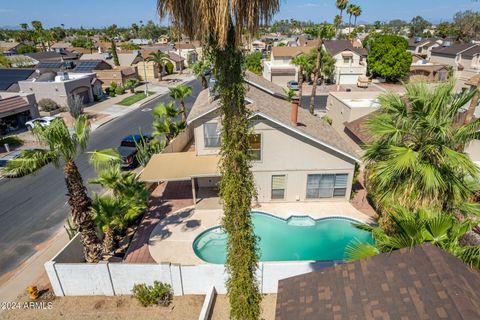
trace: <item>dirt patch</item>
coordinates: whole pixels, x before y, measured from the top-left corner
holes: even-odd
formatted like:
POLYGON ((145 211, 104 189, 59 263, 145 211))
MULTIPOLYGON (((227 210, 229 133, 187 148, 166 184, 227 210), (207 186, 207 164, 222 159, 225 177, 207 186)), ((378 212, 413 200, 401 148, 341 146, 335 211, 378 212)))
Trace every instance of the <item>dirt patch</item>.
POLYGON ((128 296, 106 297, 102 296, 68 297, 56 298, 52 300, 41 300, 36 306, 28 304, 23 305, 23 302, 28 302, 28 298, 21 299, 21 305, 22 309, 10 310, 0 313, 0 319, 16 319, 55 320, 60 319, 77 320, 94 319, 103 320, 112 319, 119 320, 154 319, 169 319, 174 320, 193 319, 197 319, 201 309, 204 299, 204 295, 189 295, 174 297, 172 303, 167 307, 154 306, 146 307, 141 306, 135 298, 128 296))
MULTIPOLYGON (((213 311, 211 316, 211 320, 222 320, 229 319, 229 303, 227 295, 217 295, 213 307, 213 311)), ((268 320, 274 320, 275 318, 276 298, 277 294, 267 294, 263 296, 261 307, 262 309, 261 319, 268 320)))

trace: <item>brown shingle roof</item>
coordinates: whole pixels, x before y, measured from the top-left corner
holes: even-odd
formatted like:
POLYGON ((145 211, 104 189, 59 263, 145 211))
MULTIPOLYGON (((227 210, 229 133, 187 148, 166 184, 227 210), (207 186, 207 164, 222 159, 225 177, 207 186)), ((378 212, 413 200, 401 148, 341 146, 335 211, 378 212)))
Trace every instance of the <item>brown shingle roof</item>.
POLYGON ((447 47, 441 46, 432 49, 432 55, 450 56, 454 57, 459 53, 473 47, 478 45, 476 45, 465 43, 455 43, 450 46, 445 46, 447 47))
POLYGON ((305 47, 307 46, 299 47, 278 46, 272 48, 272 54, 275 58, 275 56, 288 57, 294 57, 302 53, 304 53, 308 54, 313 49, 310 47, 305 47))
POLYGON ((478 45, 474 47, 463 52, 462 51, 462 56, 464 57, 471 58, 476 55, 479 54, 480 54, 480 46, 478 45))
POLYGON ((179 50, 191 50, 195 49, 195 48, 192 43, 175 43, 175 48, 179 50))
POLYGON ((479 84, 480 80, 480 74, 478 74, 474 76, 469 79, 465 84, 473 86, 477 86, 479 84))
POLYGON ((0 99, 0 113, 2 113, 16 110, 17 109, 27 107, 29 106, 29 103, 24 99, 20 96, 14 96, 12 97, 7 98, 3 99, 0 99))
POLYGON ((325 48, 327 52, 329 52, 332 56, 336 55, 341 52, 344 51, 348 50, 356 53, 362 56, 366 56, 367 55, 367 51, 363 48, 359 47, 354 47, 351 41, 349 40, 325 40, 324 43, 325 48))
MULTIPOLYGON (((246 72, 246 80, 247 84, 246 98, 253 103, 248 104, 249 109, 254 113, 261 115, 278 123, 302 135, 321 143, 348 155, 353 158, 357 158, 357 154, 335 130, 334 128, 327 124, 318 117, 311 115, 308 110, 301 108, 298 111, 298 126, 292 127, 290 123, 291 119, 291 104, 284 99, 280 93, 283 92, 282 88, 270 82, 267 84, 264 79, 250 72, 246 72)), ((204 90, 198 97, 187 119, 187 123, 191 123, 194 120, 220 107, 218 101, 208 102, 208 90, 204 90)))
POLYGON ((169 59, 175 62, 181 62, 185 60, 184 58, 173 52, 169 52, 168 55, 169 55, 169 59))
POLYGON ((295 319, 445 319, 480 319, 480 273, 453 256, 430 244, 398 250, 388 254, 382 254, 355 262, 324 269, 285 279, 279 281, 276 311, 276 320, 295 319))

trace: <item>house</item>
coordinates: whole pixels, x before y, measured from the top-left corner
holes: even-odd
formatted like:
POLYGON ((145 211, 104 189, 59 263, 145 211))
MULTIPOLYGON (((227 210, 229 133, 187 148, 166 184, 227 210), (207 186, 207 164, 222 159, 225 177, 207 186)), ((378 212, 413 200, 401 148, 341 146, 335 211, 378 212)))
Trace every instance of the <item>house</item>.
POLYGON ((276 303, 276 320, 299 319, 466 319, 480 319, 480 273, 452 255, 431 244, 422 245, 381 254, 354 262, 323 269, 280 280, 278 284, 278 291, 276 303))
POLYGON ((67 51, 62 52, 60 53, 53 51, 49 51, 45 52, 25 53, 24 55, 41 62, 44 61, 72 61, 74 62, 78 60, 80 56, 80 54, 67 51))
POLYGON ((410 38, 406 41, 408 41, 408 46, 407 51, 411 52, 412 54, 421 56, 422 57, 427 59, 430 58, 431 50, 436 47, 440 46, 443 42, 443 40, 438 38, 432 38, 424 39, 417 37, 413 38, 410 38))
POLYGON ((301 54, 309 54, 313 48, 305 46, 299 47, 278 46, 273 48, 269 60, 264 61, 263 70, 263 77, 268 80, 282 87, 286 87, 288 82, 292 80, 298 81, 299 68, 292 64, 292 59, 301 54))
POLYGON ((0 68, 0 92, 19 92, 18 80, 19 81, 35 78, 35 69, 15 68, 0 68))
MULTIPOLYGON (((153 61, 149 61, 148 58, 150 54, 155 52, 159 52, 161 51, 154 50, 143 49, 141 54, 143 58, 136 61, 136 62, 133 66, 137 68, 138 72, 138 78, 142 81, 149 81, 160 78, 159 77, 158 67, 153 61)), ((167 59, 173 66, 173 71, 182 71, 185 67, 184 63, 185 59, 174 52, 168 51, 162 51, 168 55, 167 59)), ((165 69, 163 72, 165 73, 165 69)))
POLYGON ((99 87, 95 83, 95 79, 96 77, 94 73, 51 72, 47 72, 34 79, 29 79, 17 82, 21 93, 34 93, 37 101, 47 98, 51 99, 61 106, 66 106, 70 96, 78 95, 82 98, 84 103, 87 104, 94 102, 94 87, 99 87))
POLYGON ((466 81, 476 74, 480 73, 480 45, 476 44, 462 43, 453 43, 449 41, 444 41, 442 45, 432 49, 431 52, 430 62, 450 66, 453 68, 454 76, 458 81, 460 87, 463 87, 465 82, 466 81))
POLYGON ((323 42, 323 49, 329 53, 335 60, 335 67, 333 79, 337 85, 350 85, 357 84, 358 78, 361 76, 365 76, 367 71, 367 64, 366 60, 367 56, 367 52, 364 48, 353 46, 352 42, 348 40, 327 40, 323 42))
POLYGON ((139 46, 148 45, 152 43, 152 41, 148 39, 134 38, 136 39, 131 39, 130 38, 129 43, 136 45, 141 45, 139 46))
POLYGON ((138 75, 136 67, 118 67, 118 68, 98 70, 94 70, 98 79, 102 81, 102 87, 105 88, 110 87, 111 83, 115 83, 120 86, 125 86, 129 80, 138 80, 138 75))
POLYGON ((192 43, 188 42, 177 42, 174 46, 174 52, 178 55, 184 59, 184 61, 185 67, 189 67, 190 64, 196 63, 199 59, 199 53, 198 53, 196 48, 192 43))
POLYGON ((7 56, 16 54, 17 53, 17 49, 23 45, 23 43, 15 42, 0 41, 0 53, 1 53, 7 56))
MULTIPOLYGON (((291 202, 349 201, 357 155, 334 129, 319 118, 310 114, 307 110, 298 107, 298 102, 290 103, 286 101, 281 87, 247 71, 245 82, 246 88, 246 104, 251 112, 250 123, 252 134, 250 141, 250 151, 253 159, 251 168, 257 191, 257 199, 259 203, 272 202, 284 203, 291 202)), ((193 189, 214 188, 219 182, 218 164, 221 139, 220 134, 222 124, 219 111, 219 100, 210 94, 210 90, 206 89, 200 93, 187 118, 188 129, 193 136, 190 142, 190 148, 171 146, 173 152, 154 155, 140 176, 140 180, 152 182, 180 180, 191 180, 193 189)))
POLYGON ((51 51, 53 51, 59 53, 64 53, 73 47, 71 45, 70 43, 62 42, 57 42, 50 47, 51 51))
MULTIPOLYGON (((131 67, 135 65, 138 61, 142 59, 138 51, 134 51, 131 53, 119 53, 117 54, 119 62, 119 67, 131 67)), ((109 52, 104 53, 100 53, 84 54, 80 57, 80 61, 90 60, 88 61, 97 60, 102 60, 106 62, 112 66, 112 67, 116 67, 114 62, 113 55, 109 52)))
POLYGON ((170 41, 170 37, 167 35, 163 35, 159 37, 157 43, 162 44, 168 44, 170 41))
POLYGON ((12 93, 0 92, 0 134, 3 135, 8 133, 25 127, 25 123, 30 120, 39 117, 39 111, 35 97, 33 93, 25 94, 12 93))

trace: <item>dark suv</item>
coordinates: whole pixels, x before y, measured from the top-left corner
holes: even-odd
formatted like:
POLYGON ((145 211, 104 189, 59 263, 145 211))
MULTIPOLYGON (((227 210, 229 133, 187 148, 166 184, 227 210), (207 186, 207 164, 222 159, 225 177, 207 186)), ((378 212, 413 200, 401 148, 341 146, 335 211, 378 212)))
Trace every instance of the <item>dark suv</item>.
POLYGON ((121 167, 124 169, 132 169, 138 166, 138 162, 136 156, 138 151, 136 146, 143 143, 147 143, 153 139, 151 135, 141 135, 137 134, 135 135, 130 135, 123 138, 120 145, 117 150, 120 155, 122 159, 121 167))

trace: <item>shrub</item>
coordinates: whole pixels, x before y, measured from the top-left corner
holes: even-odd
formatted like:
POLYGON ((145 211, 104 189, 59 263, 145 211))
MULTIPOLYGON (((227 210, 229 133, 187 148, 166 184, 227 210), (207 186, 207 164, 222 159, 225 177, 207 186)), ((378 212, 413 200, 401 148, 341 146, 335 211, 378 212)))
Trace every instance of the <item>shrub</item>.
POLYGON ((322 119, 323 121, 329 125, 332 125, 333 121, 333 119, 327 115, 325 115, 322 119))
POLYGON ((110 97, 115 97, 116 95, 114 90, 110 90, 109 89, 108 94, 110 97))
POLYGON ((174 66, 172 62, 167 62, 165 65, 165 70, 167 73, 168 74, 172 74, 174 70, 174 66))
POLYGON ((38 103, 38 106, 42 111, 49 112, 59 109, 60 107, 56 102, 51 99, 47 98, 43 98, 45 99, 41 99, 38 103))
POLYGON ((168 284, 159 282, 155 280, 153 286, 148 286, 144 284, 135 284, 132 290, 134 297, 145 307, 150 305, 155 304, 166 306, 170 304, 172 297, 172 292, 171 288, 168 284))
POLYGON ((72 117, 76 119, 81 115, 83 114, 84 105, 83 102, 83 98, 78 95, 73 95, 75 96, 69 96, 67 104, 67 107, 68 111, 72 117))
POLYGON ((120 95, 124 94, 125 92, 125 88, 122 86, 117 86, 115 89, 115 94, 120 95))
POLYGON ((4 148, 4 144, 8 144, 10 148, 11 147, 17 147, 23 145, 24 141, 20 138, 17 136, 8 136, 4 137, 0 137, 0 148, 4 148))
POLYGON ((118 84, 116 82, 112 81, 110 84, 110 88, 111 88, 115 90, 117 88, 118 84))

